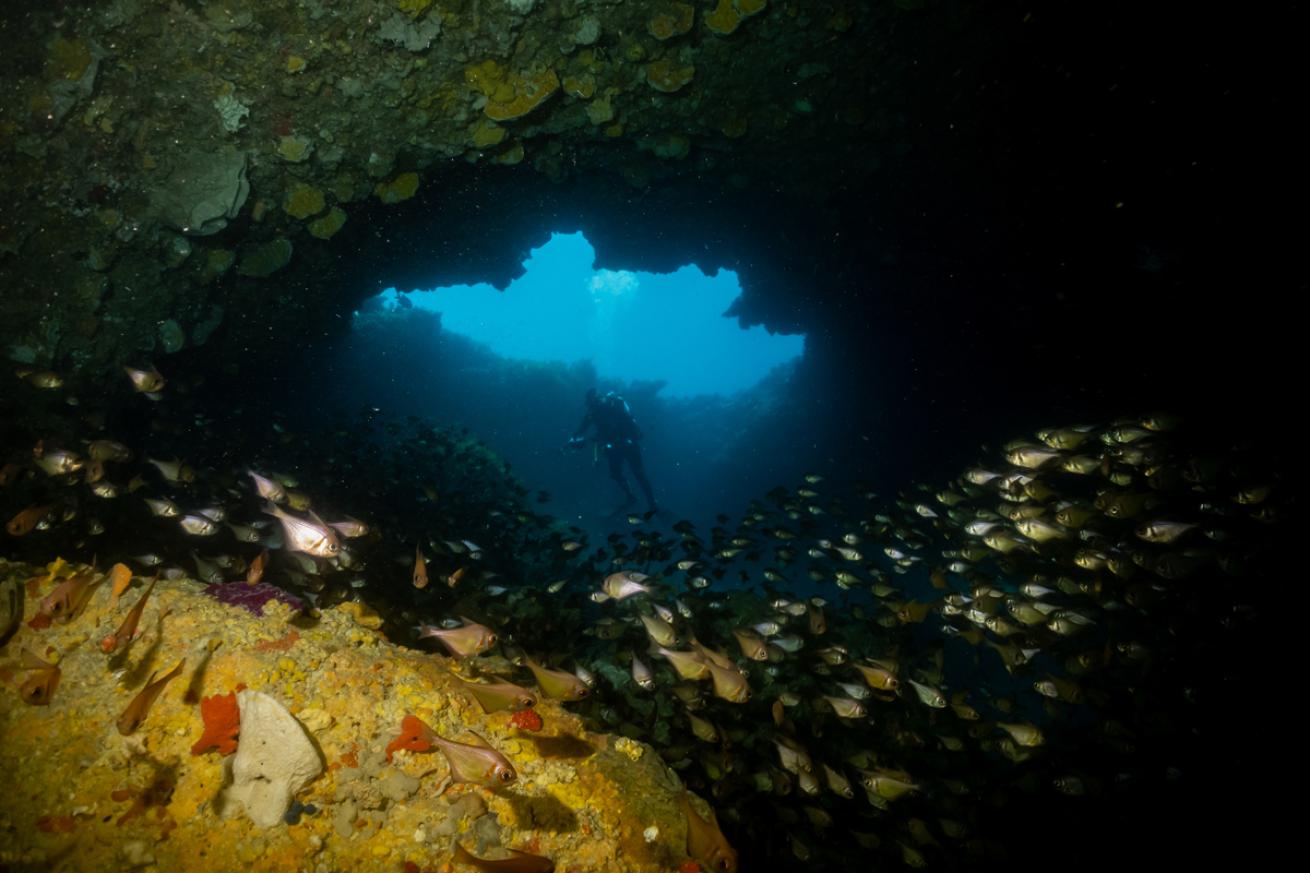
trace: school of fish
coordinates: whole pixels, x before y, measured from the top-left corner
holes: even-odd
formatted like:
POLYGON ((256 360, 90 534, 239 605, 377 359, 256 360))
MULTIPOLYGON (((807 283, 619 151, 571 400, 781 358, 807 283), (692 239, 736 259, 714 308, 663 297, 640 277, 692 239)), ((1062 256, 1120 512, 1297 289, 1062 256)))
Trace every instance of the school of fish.
MULTIPOLYGON (((486 712, 530 710, 539 695, 567 702, 597 728, 649 741, 689 787, 715 804, 706 815, 684 798, 689 854, 704 869, 731 873, 750 859, 786 857, 827 869, 851 854, 913 868, 995 856, 1006 802, 1109 796, 1142 775, 1189 726, 1189 707, 1206 693, 1204 670, 1223 640, 1255 619, 1242 584, 1259 566, 1285 505, 1279 477, 1256 457, 1215 449, 1165 414, 1043 430, 990 451, 955 479, 884 494, 820 473, 760 496, 734 525, 725 514, 708 530, 646 514, 595 546, 582 531, 528 508, 528 491, 476 440, 419 421, 391 422, 366 413, 357 425, 317 439, 273 421, 271 442, 207 441, 202 413, 167 394, 170 384, 152 367, 127 372, 150 426, 121 441, 104 415, 84 414, 63 435, 43 434, 8 453, 1 477, 9 554, 74 554, 115 568, 69 575, 41 602, 37 618, 65 622, 76 616, 92 587, 112 577, 115 601, 137 575, 143 589, 99 647, 112 658, 131 645, 157 578, 191 577, 221 587, 272 581, 316 607, 364 598, 383 615, 392 638, 457 658, 464 687, 486 712)), ((514 765, 479 738, 470 746, 429 731, 415 735, 446 753, 450 782, 509 784, 514 765)), ((0 673, 28 703, 45 704, 58 692, 58 668, 26 651, 0 673)), ((117 720, 120 733, 132 734, 184 664, 147 682, 117 720)), ((58 391, 62 379, 20 375, 35 390, 58 391)), ((545 859, 515 856, 526 866, 482 869, 547 869, 545 859)), ((457 861, 483 866, 459 847, 457 861)))

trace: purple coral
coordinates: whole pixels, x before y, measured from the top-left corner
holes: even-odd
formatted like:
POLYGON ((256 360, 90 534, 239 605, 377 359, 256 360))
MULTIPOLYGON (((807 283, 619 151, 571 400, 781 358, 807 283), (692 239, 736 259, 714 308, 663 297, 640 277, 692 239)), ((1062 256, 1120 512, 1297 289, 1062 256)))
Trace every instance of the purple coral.
POLYGON ((274 585, 262 582, 252 586, 241 581, 221 584, 211 584, 206 586, 204 593, 225 604, 244 608, 258 616, 262 616, 264 605, 271 600, 278 600, 287 604, 297 611, 303 610, 304 605, 301 599, 274 585))

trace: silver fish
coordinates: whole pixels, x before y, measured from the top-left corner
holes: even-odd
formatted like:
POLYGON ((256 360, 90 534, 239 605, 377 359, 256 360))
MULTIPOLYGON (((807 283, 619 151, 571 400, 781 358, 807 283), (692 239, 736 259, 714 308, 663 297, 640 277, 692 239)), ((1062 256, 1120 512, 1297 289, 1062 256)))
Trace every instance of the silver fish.
POLYGON ((619 601, 635 595, 649 593, 652 589, 642 584, 648 577, 644 574, 638 572, 625 570, 610 574, 605 578, 602 588, 602 592, 612 599, 619 601))
POLYGON ((301 551, 317 557, 335 557, 340 551, 340 545, 334 530, 326 525, 311 511, 309 520, 298 518, 283 511, 271 502, 265 509, 266 513, 272 515, 281 522, 286 538, 287 548, 294 551, 301 551))
POLYGON ((164 498, 158 499, 144 498, 150 510, 155 516, 168 518, 181 516, 180 508, 172 501, 164 498))
POLYGON ((180 520, 180 525, 186 533, 197 536, 209 536, 218 532, 218 526, 210 519, 200 515, 185 515, 180 520))
POLYGON ((633 653, 632 657, 631 674, 635 683, 642 688, 647 689, 653 688, 655 683, 653 674, 650 668, 644 663, 633 653))
POLYGON ((248 543, 257 543, 260 539, 260 533, 254 528, 227 523, 237 541, 248 543))
POLYGON ((246 470, 247 474, 251 477, 260 496, 274 503, 284 502, 287 498, 286 490, 281 484, 258 474, 251 470, 246 470))

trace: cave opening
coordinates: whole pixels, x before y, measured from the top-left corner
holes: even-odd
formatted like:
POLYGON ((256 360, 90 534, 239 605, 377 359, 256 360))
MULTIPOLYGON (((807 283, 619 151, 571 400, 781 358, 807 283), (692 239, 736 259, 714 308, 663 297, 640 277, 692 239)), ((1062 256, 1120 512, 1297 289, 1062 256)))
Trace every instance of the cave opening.
MULTIPOLYGON (((663 273, 596 267, 596 251, 581 231, 553 234, 524 258, 522 274, 501 290, 486 282, 401 292, 392 286, 360 303, 334 369, 349 376, 336 384, 335 399, 344 408, 367 406, 466 428, 511 463, 525 485, 551 496, 550 512, 592 531, 623 524, 629 507, 598 444, 567 444, 585 415, 587 390, 622 397, 642 434, 637 444, 657 502, 665 515, 708 523, 719 512, 737 513, 750 499, 819 462, 819 458, 784 448, 775 435, 803 430, 813 435, 822 422, 812 415, 797 415, 808 393, 797 374, 804 367, 805 335, 776 333, 760 325, 745 327, 728 314, 743 292, 736 272, 722 268, 706 273, 694 263, 663 273)), ((631 468, 623 467, 623 479, 638 490, 631 468)))

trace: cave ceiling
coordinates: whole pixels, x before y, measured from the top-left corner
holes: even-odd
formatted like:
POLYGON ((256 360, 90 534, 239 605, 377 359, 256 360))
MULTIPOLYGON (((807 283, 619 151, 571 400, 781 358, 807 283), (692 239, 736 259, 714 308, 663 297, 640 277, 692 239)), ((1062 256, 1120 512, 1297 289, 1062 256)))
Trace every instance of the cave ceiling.
POLYGON ((1196 306, 1189 282, 1268 270, 1273 258, 1213 257, 1251 245, 1281 250, 1259 203, 1284 141, 1250 131, 1280 122, 1277 9, 1265 19, 1271 41, 1259 62, 1219 50, 1216 40, 1241 41, 1243 24, 1112 3, 1089 10, 1047 10, 1020 3, 710 0, 644 3, 573 0, 114 0, 94 3, 9 2, 2 15, 0 70, 0 346, 13 363, 54 368, 81 382, 120 377, 119 366, 201 349, 230 368, 266 366, 347 324, 341 316, 377 290, 485 280, 502 288, 521 271, 523 256, 555 231, 584 230, 602 267, 662 271, 687 263, 738 271, 745 292, 731 312, 745 322, 849 344, 879 323, 896 323, 876 363, 918 357, 921 383, 946 386, 976 355, 995 368, 1076 345, 1071 379, 1123 363, 1097 360, 1097 342, 1136 344, 1148 364, 1179 351, 1158 335, 1222 344, 1227 330, 1258 330, 1248 307, 1238 308, 1239 327, 1196 306))

